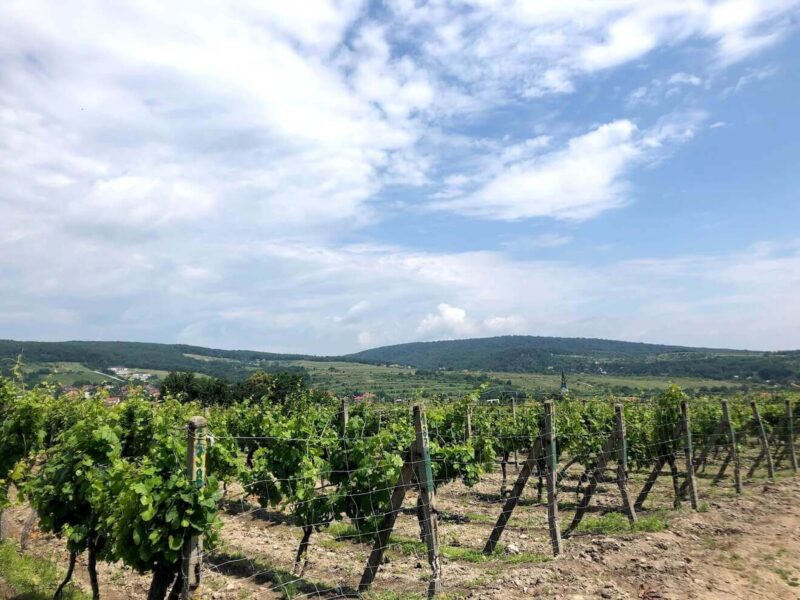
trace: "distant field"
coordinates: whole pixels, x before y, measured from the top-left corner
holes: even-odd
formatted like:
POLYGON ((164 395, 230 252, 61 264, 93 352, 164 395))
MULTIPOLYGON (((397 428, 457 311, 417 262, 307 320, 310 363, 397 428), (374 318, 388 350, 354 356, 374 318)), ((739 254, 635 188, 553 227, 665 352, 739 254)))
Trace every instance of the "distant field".
POLYGON ((271 366, 287 366, 302 367, 309 373, 313 386, 340 394, 372 392, 382 392, 391 397, 406 397, 418 394, 427 395, 435 394, 458 395, 474 388, 479 383, 468 381, 461 373, 447 373, 440 375, 418 376, 415 369, 372 365, 346 362, 324 362, 298 360, 269 362, 271 366))
MULTIPOLYGON (((308 360, 265 361, 262 365, 271 369, 284 367, 302 368, 307 372, 314 387, 342 395, 371 392, 391 398, 406 398, 431 395, 460 396, 484 383, 489 385, 489 392, 513 391, 539 394, 557 392, 560 386, 560 374, 495 372, 425 371, 404 367, 383 366, 341 361, 324 362, 308 360)), ((677 384, 686 389, 713 388, 739 388, 743 382, 684 377, 625 376, 613 375, 568 375, 569 389, 576 394, 628 393, 659 390, 672 383, 677 384)), ((105 376, 75 362, 56 362, 52 363, 31 363, 24 366, 25 372, 37 380, 46 380, 63 385, 71 385, 80 382, 98 383, 119 381, 109 375, 105 376)), ((156 385, 169 373, 165 370, 138 368, 134 365, 124 365, 134 370, 151 374, 155 377, 149 381, 156 385)), ((247 365, 245 372, 255 371, 258 367, 247 365)), ((231 359, 221 359, 227 363, 231 359)))
POLYGON ((33 363, 24 365, 23 371, 27 374, 35 374, 54 383, 62 385, 71 385, 77 382, 87 382, 93 384, 116 381, 115 379, 110 376, 99 374, 76 362, 57 362, 55 363, 33 363))
MULTIPOLYGON (((569 375, 568 380, 569 388, 574 391, 584 393, 592 393, 612 388, 627 387, 646 390, 655 389, 662 389, 671 384, 676 384, 685 389, 695 389, 703 387, 724 387, 729 388, 740 387, 742 382, 736 381, 723 381, 698 378, 674 377, 632 376, 627 377, 612 375, 569 375)), ((560 374, 514 373, 490 372, 490 377, 504 381, 510 381, 515 386, 525 389, 558 389, 560 385, 560 374)))
MULTIPOLYGON (((47 381, 61 385, 72 385, 79 383, 99 384, 104 383, 121 383, 123 379, 109 374, 104 374, 90 369, 76 362, 55 362, 51 363, 32 363, 24 365, 23 370, 26 375, 40 381, 47 381)), ((167 375, 169 371, 153 369, 140 369, 132 367, 136 372, 150 373, 154 378, 161 379, 167 375)), ((150 382, 157 383, 155 379, 151 379, 150 382)))
MULTIPOLYGON (((307 370, 314 386, 341 394, 370 391, 384 393, 390 397, 405 397, 422 394, 460 395, 475 388, 482 382, 481 378, 493 388, 542 393, 557 391, 560 387, 560 374, 551 374, 491 372, 487 373, 473 372, 467 373, 448 371, 418 374, 416 369, 341 362, 322 362, 299 360, 295 361, 276 361, 270 365, 302 367, 307 370)), ((628 388, 632 391, 662 389, 673 383, 687 389, 719 387, 732 388, 741 386, 741 382, 693 378, 630 376, 572 375, 567 379, 572 392, 591 394, 628 388)))

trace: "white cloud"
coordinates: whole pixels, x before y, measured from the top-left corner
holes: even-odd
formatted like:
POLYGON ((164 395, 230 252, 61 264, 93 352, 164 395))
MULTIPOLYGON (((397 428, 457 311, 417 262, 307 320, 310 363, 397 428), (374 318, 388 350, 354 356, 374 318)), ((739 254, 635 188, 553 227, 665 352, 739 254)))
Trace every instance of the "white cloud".
POLYGON ((677 85, 682 85, 699 86, 703 84, 703 80, 696 75, 680 72, 679 72, 672 75, 668 80, 668 84, 677 85))
POLYGON ((772 65, 762 67, 747 69, 744 74, 739 77, 734 85, 729 86, 722 91, 723 95, 726 96, 740 92, 746 87, 754 83, 760 82, 773 76, 778 72, 777 66, 772 65))
POLYGON ((425 337, 444 335, 454 335, 463 337, 474 335, 478 330, 475 324, 468 318, 465 310, 445 303, 442 303, 437 306, 437 313, 433 314, 429 314, 424 317, 417 328, 417 332, 425 337))
POLYGON ((96 180, 89 193, 76 204, 73 218, 84 223, 113 224, 124 224, 142 226, 161 226, 180 221, 199 219, 209 214, 214 206, 214 200, 205 189, 187 181, 177 180, 165 181, 160 179, 130 175, 124 175, 116 178, 96 180))
POLYGON ((656 49, 690 41, 710 43, 712 60, 724 66, 749 57, 781 39, 790 28, 790 17, 797 12, 798 2, 794 0, 735 0, 724 2, 709 0, 682 0, 675 2, 569 0, 555 4, 521 0, 497 1, 474 0, 466 3, 436 3, 397 2, 390 5, 398 18, 395 33, 400 39, 410 39, 422 31, 433 32, 419 48, 424 62, 458 79, 478 98, 496 98, 513 89, 534 97, 550 94, 569 93, 575 89, 577 80, 589 74, 641 59, 656 49))
POLYGON ((568 220, 583 220, 626 203, 628 186, 626 176, 631 168, 652 156, 650 151, 660 148, 667 143, 691 138, 701 114, 675 116, 660 121, 651 130, 641 131, 630 120, 622 119, 604 124, 589 132, 569 140, 565 147, 545 153, 529 152, 506 163, 474 192, 436 202, 434 208, 486 218, 508 220, 536 217, 549 217, 568 220))
POLYGON ((545 233, 540 235, 525 237, 517 237, 504 244, 506 248, 518 250, 528 250, 532 248, 557 248, 568 244, 573 240, 572 236, 555 233, 545 233))

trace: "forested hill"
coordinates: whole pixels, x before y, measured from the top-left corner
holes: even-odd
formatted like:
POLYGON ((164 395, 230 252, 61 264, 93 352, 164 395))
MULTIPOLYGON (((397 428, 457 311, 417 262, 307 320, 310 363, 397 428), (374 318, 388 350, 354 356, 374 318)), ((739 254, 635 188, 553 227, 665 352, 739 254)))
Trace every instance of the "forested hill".
POLYGON ((570 338, 523 336, 502 336, 489 338, 411 343, 376 348, 349 355, 346 359, 364 362, 408 365, 418 368, 431 370, 440 369, 521 372, 544 372, 563 369, 569 372, 608 373, 635 375, 694 376, 726 379, 734 377, 783 380, 800 378, 800 351, 782 352, 755 352, 740 350, 697 348, 585 338, 570 338))
POLYGON ((0 340, 0 361, 4 361, 6 367, 20 355, 25 363, 45 363, 64 362, 79 363, 91 369, 103 370, 116 366, 122 366, 169 371, 193 371, 233 379, 243 378, 252 370, 252 366, 267 361, 284 361, 316 358, 302 355, 270 353, 244 350, 222 350, 189 345, 129 342, 82 341, 42 342, 0 340))

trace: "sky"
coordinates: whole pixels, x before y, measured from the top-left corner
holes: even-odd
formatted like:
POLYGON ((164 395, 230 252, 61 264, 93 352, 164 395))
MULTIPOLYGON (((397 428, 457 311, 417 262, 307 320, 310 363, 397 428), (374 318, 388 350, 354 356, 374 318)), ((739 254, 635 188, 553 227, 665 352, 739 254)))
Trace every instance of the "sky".
POLYGON ((765 350, 800 348, 800 0, 527 0, 415 1, 301 0, 101 2, 6 0, 0 4, 0 338, 35 340, 87 339, 149 341, 285 352, 339 354, 392 343, 512 334, 571 336, 765 350))

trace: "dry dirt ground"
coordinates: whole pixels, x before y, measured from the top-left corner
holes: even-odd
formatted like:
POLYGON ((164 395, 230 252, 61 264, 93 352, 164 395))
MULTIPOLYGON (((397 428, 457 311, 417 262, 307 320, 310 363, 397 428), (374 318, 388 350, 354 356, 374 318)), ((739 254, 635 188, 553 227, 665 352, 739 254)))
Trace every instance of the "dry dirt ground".
MULTIPOLYGON (((545 506, 537 502, 534 490, 527 489, 502 538, 506 552, 481 562, 479 553, 502 506, 499 473, 489 473, 471 490, 456 482, 440 490, 437 499, 443 555, 444 598, 628 598, 657 599, 800 598, 800 477, 781 470, 776 482, 767 483, 761 470, 745 484, 742 496, 735 495, 730 478, 716 486, 712 484, 713 467, 699 479, 701 511, 671 510, 671 483, 668 477, 661 477, 640 516, 668 522, 665 529, 655 532, 580 534, 564 540, 564 554, 551 561, 545 506)), ((356 587, 371 546, 349 538, 342 529, 317 533, 312 537, 308 564, 301 579, 290 575, 300 532, 281 515, 234 502, 223 514, 222 545, 211 557, 204 573, 202 597, 212 599, 278 598, 320 594, 328 598, 349 593, 356 587)), ((373 597, 387 599, 424 597, 429 570, 414 511, 414 494, 408 494, 386 558, 373 584, 373 597)), ((146 597, 148 579, 118 565, 99 564, 103 597, 110 600, 146 597)), ((66 564, 66 553, 61 542, 34 530, 28 552, 66 564)), ((619 506, 617 487, 606 483, 594 501, 593 517, 619 506)), ((29 510, 25 507, 17 507, 4 513, 6 536, 18 538, 29 510)), ((572 517, 575 498, 574 481, 567 480, 560 494, 562 522, 572 517)), ((630 484, 634 496, 641 487, 644 474, 636 474, 630 484)), ((89 589, 83 568, 77 575, 82 587, 89 589)), ((516 469, 510 467, 510 480, 516 478, 516 469)), ((0 580, 0 594, 9 593, 0 580)))

